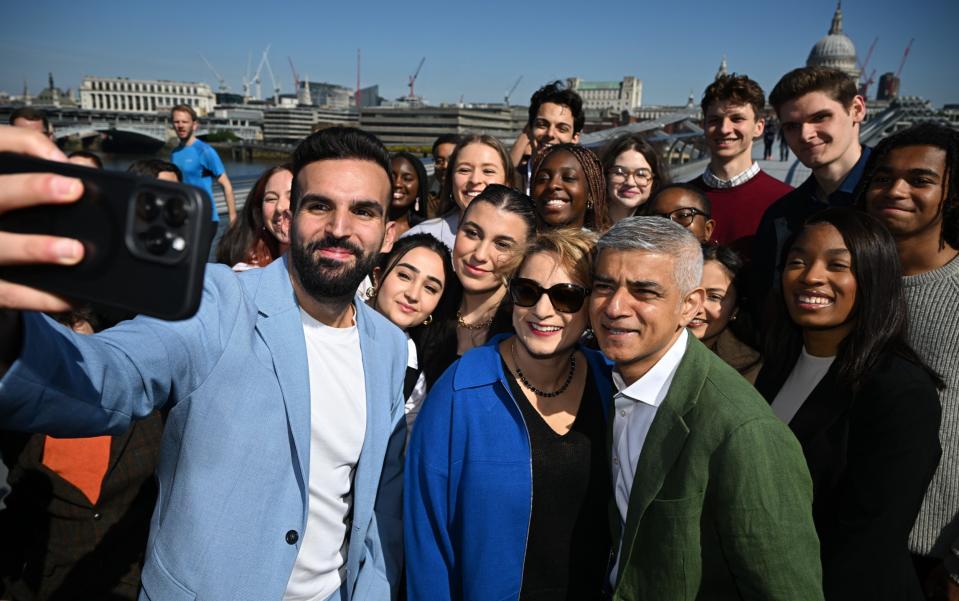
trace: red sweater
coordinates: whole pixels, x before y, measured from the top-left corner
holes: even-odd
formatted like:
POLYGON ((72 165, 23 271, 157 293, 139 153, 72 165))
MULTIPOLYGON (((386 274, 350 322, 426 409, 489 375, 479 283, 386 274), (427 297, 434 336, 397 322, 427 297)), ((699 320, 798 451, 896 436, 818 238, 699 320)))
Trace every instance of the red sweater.
POLYGON ((711 215, 716 223, 712 236, 714 241, 731 247, 748 260, 753 238, 758 228, 761 218, 768 207, 793 188, 760 170, 754 177, 745 183, 731 188, 709 188, 701 176, 688 183, 704 192, 711 202, 711 215))

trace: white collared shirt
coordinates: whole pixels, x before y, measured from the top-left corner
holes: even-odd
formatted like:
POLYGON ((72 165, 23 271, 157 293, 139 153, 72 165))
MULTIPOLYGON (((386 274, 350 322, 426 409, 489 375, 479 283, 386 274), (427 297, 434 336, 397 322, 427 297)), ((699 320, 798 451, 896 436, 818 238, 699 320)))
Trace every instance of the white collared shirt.
MULTIPOLYGON (((662 358, 642 377, 627 387, 618 371, 613 372, 613 381, 618 391, 614 396, 613 442, 611 455, 614 498, 620 515, 622 531, 625 527, 631 489, 639 460, 648 432, 660 405, 670 389, 672 381, 686 350, 688 342, 688 333, 684 328, 680 335, 662 358)), ((615 584, 619 558, 611 576, 611 582, 615 584)))
POLYGON ((758 174, 760 170, 759 164, 754 161, 747 169, 729 179, 722 179, 715 175, 707 165, 702 177, 705 184, 711 188, 732 188, 743 184, 750 180, 758 174))

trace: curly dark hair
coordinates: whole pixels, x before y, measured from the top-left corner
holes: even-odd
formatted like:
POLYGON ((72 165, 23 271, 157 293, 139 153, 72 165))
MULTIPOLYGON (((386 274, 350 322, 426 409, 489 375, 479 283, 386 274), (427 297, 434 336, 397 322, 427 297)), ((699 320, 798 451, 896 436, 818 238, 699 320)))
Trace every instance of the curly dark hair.
POLYGON ((540 87, 531 97, 528 112, 528 127, 532 128, 541 105, 547 102, 568 107, 573 116, 573 127, 574 133, 581 132, 585 124, 585 113, 583 107, 583 101, 580 95, 557 80, 540 87))
POLYGON ((932 146, 942 149, 946 154, 942 185, 943 197, 940 209, 942 214, 942 225, 940 237, 940 249, 945 243, 954 248, 959 248, 959 176, 959 133, 947 126, 931 122, 924 122, 900 131, 882 140, 872 151, 857 189, 858 203, 861 208, 865 208, 865 195, 877 170, 893 150, 905 147, 918 146, 932 146))
POLYGON ((705 89, 701 102, 701 108, 705 116, 710 105, 715 102, 731 101, 736 104, 749 104, 753 109, 756 120, 762 118, 765 108, 765 94, 757 82, 744 75, 734 73, 719 76, 705 89))

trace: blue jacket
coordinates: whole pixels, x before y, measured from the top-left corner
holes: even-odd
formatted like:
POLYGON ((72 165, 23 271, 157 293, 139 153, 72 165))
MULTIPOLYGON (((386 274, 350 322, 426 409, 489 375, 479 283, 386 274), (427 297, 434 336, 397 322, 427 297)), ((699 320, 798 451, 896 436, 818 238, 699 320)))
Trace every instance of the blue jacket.
MULTIPOLYGON (((404 542, 407 560, 407 589, 409 601, 422 601, 434 599, 483 600, 516 599, 520 593, 532 501, 532 466, 529 437, 523 418, 503 371, 497 344, 508 335, 494 337, 487 345, 471 350, 452 365, 434 385, 415 423, 407 455, 404 488, 404 542)), ((583 348, 606 415, 611 398, 610 368, 600 353, 583 348)))
MULTIPOLYGON (((141 317, 93 336, 76 335, 39 314, 24 314, 24 343, 20 357, 0 382, 0 427, 65 436, 84 436, 123 431, 133 419, 145 417, 156 407, 172 404, 162 439, 157 475, 159 490, 142 576, 141 601, 239 600, 278 601, 283 597, 305 530, 307 518, 311 407, 307 355, 301 320, 284 259, 239 275, 222 266, 208 266, 200 310, 192 319, 174 323, 141 317)), ((406 341, 399 329, 357 300, 357 321, 365 374, 367 420, 364 441, 353 482, 353 513, 346 564, 345 599, 378 601, 390 599, 401 567, 401 454, 405 436, 403 385, 406 366, 406 341)))

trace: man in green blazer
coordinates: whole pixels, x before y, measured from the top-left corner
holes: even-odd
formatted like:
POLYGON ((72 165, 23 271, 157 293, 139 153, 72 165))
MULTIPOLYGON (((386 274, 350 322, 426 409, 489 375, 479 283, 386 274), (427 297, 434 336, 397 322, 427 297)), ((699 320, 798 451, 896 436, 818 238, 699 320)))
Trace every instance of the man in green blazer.
POLYGON ((741 376, 685 331, 703 300, 701 248, 695 238, 679 225, 661 217, 637 217, 621 220, 599 240, 589 314, 602 351, 617 365, 614 379, 617 387, 610 456, 614 487, 614 504, 610 513, 619 550, 610 578, 615 600, 749 599, 815 601, 823 599, 819 545, 812 519, 812 485, 801 448, 789 429, 773 415, 768 404, 741 376))

